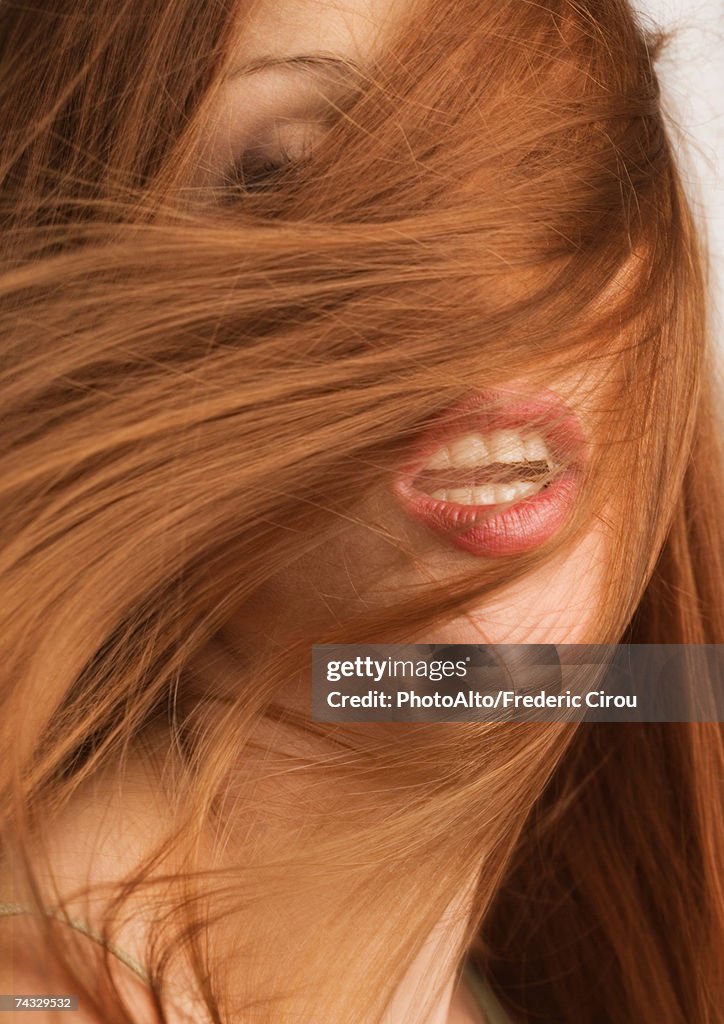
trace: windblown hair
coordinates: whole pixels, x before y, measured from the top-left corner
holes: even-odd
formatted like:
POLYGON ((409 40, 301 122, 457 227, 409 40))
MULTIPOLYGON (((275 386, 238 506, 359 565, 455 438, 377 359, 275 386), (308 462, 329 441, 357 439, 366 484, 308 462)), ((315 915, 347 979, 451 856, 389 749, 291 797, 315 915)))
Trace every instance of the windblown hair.
MULTIPOLYGON (((610 555, 591 642, 719 643, 724 640, 721 465, 707 336, 704 262, 665 129, 653 65, 656 49, 623 0, 417 1, 350 91, 325 138, 303 162, 259 189, 238 180, 199 185, 206 124, 252 8, 242 0, 48 0, 40 7, 8 0, 0 6, 0 402, 1 876, 41 907, 63 906, 43 865, 55 826, 77 795, 152 734, 166 737, 169 834, 162 848, 120 885, 106 923, 110 937, 126 903, 156 921, 146 958, 159 1020, 172 1020, 170 979, 182 972, 196 999, 195 1021, 376 1023, 426 937, 479 863, 476 911, 457 956, 471 946, 516 1020, 572 1024, 714 1024, 721 1009, 722 892, 721 733, 712 724, 345 726, 312 722, 279 698, 307 672, 311 643, 415 640, 571 547, 595 521, 609 528, 610 555), (572 369, 582 370, 581 399, 605 396, 590 429, 591 464, 579 506, 562 532, 533 554, 480 561, 444 584, 429 582, 409 540, 361 513, 363 496, 385 489, 408 441, 469 391, 521 379, 543 385, 572 369), (219 653, 226 622, 252 608, 302 553, 312 555, 346 532, 373 532, 418 582, 312 623, 288 622, 286 647, 219 653), (271 777, 303 780, 304 806, 291 799, 269 826, 259 809, 271 777), (219 701, 204 700, 193 682, 202 662, 218 673, 219 701)), ((88 942, 47 914, 30 946, 110 1022, 138 1021, 88 942)))

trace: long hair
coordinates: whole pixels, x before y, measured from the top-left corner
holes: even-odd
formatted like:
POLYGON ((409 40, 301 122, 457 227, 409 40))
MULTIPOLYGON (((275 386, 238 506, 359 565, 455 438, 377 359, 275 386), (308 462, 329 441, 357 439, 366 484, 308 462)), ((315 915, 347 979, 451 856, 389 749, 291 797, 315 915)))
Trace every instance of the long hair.
MULTIPOLYGON (((714 1024, 720 1004, 717 955, 722 946, 721 733, 714 724, 348 726, 311 722, 304 698, 312 642, 414 641, 572 549, 594 522, 610 542, 589 638, 593 642, 720 643, 724 635, 721 457, 717 442, 702 255, 665 129, 653 65, 658 43, 644 34, 624 0, 417 1, 367 68, 355 67, 322 141, 301 163, 256 188, 235 171, 212 183, 201 175, 205 131, 253 5, 191 0, 52 0, 40 9, 11 1, 0 6, 0 352, 0 528, 1 874, 39 907, 63 907, 48 865, 55 830, 93 783, 152 737, 164 737, 168 756, 157 764, 169 825, 163 845, 114 887, 103 925, 110 938, 126 907, 154 921, 145 960, 158 1020, 169 1020, 173 979, 193 993, 196 1020, 376 1022, 439 918, 479 867, 474 913, 453 956, 471 947, 518 1021, 714 1024), (374 510, 410 440, 469 391, 520 379, 543 386, 575 368, 589 417, 589 469, 575 515, 536 552, 492 560, 462 559, 440 580, 405 533, 374 510), (348 545, 353 597, 331 608, 310 591, 310 615, 271 632, 276 583, 296 566, 348 545), (250 623, 248 648, 223 640, 231 617, 250 623), (356 543, 388 554, 354 564, 356 543), (203 693, 202 668, 219 680, 216 694, 203 693)), ((108 1022, 138 1020, 87 943, 46 913, 31 943, 108 1022)))

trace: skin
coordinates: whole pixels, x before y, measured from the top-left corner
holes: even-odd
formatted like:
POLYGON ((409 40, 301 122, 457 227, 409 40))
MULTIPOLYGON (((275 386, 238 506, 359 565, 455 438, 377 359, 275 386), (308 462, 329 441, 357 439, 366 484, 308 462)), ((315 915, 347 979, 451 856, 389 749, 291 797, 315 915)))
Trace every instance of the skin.
MULTIPOLYGON (((452 548, 406 515, 385 485, 359 506, 358 523, 344 527, 335 539, 298 561, 254 595, 254 602, 240 609, 225 631, 228 645, 243 651, 246 662, 274 645, 288 645, 293 622, 323 631, 337 616, 394 601, 406 586, 433 579, 444 580, 475 565, 475 558, 452 548), (412 546, 424 569, 415 571, 401 561, 396 544, 385 542, 385 536, 401 537, 412 546)), ((572 547, 468 614, 440 625, 417 640, 440 643, 575 643, 589 638, 592 614, 601 588, 609 537, 602 520, 572 547)), ((324 130, 321 113, 313 107, 319 86, 303 69, 273 67, 229 80, 208 130, 206 171, 212 182, 261 139, 273 157, 275 130, 280 149, 287 145, 295 154, 314 144, 324 130)), ((382 44, 407 4, 385 0, 347 0, 343 4, 320 0, 278 0, 259 4, 240 41, 238 66, 262 58, 321 52, 365 64, 382 44)), ((409 972, 390 1009, 389 1024, 479 1024, 481 1017, 467 993, 455 985, 453 956, 471 908, 471 889, 458 894, 409 972), (419 1018, 420 992, 431 979, 444 982, 444 992, 428 1016, 419 1018)), ((595 411, 595 402, 581 390, 585 380, 569 374, 548 384, 563 398, 572 402, 584 421, 595 411)), ((303 753, 298 740, 277 727, 268 736, 268 744, 303 753)), ((198 685, 205 695, 219 691, 219 679, 200 668, 198 685)), ((290 705, 308 708, 307 681, 286 697, 290 705)), ((602 392, 600 380, 595 391, 600 401, 602 392)))
MULTIPOLYGON (((290 623, 301 622, 324 629, 337 614, 392 601, 406 584, 415 584, 421 578, 402 566, 394 544, 385 543, 384 535, 406 538, 424 564, 424 576, 443 580, 475 563, 472 557, 451 548, 420 525, 412 523, 384 487, 359 508, 360 525, 341 530, 337 540, 299 561, 255 596, 253 608, 244 607, 226 632, 230 643, 246 651, 289 642, 290 623)), ((602 582, 609 536, 602 521, 573 547, 480 607, 418 638, 422 642, 576 643, 586 637, 602 582)), ((321 51, 365 65, 407 5, 386 0, 347 0, 342 4, 313 0, 262 3, 245 29, 239 55, 240 64, 264 55, 288 55, 321 51)), ((218 174, 230 155, 237 160, 253 136, 253 99, 266 116, 296 120, 307 144, 313 145, 321 128, 311 112, 293 106, 305 88, 313 92, 304 72, 273 68, 230 82, 209 138, 212 172, 218 174), (239 110, 245 110, 246 125, 239 125, 239 110)), ((453 904, 457 921, 442 919, 398 992, 388 1022, 417 1021, 418 986, 438 975, 441 961, 448 975, 442 998, 421 1024, 475 1024, 481 1017, 463 989, 454 987, 454 971, 444 953, 455 948, 472 901, 469 893, 460 893, 453 904)), ((571 375, 550 384, 564 399, 573 400, 582 418, 594 410, 592 400, 581 397, 581 380, 571 375)), ((299 695, 300 706, 309 699, 305 688, 299 695)))
MULTIPOLYGON (((303 622, 306 632, 325 628, 337 615, 390 601, 407 586, 433 579, 443 580, 477 564, 473 556, 457 550, 407 516, 386 485, 362 503, 357 521, 321 550, 301 558, 279 578, 270 581, 254 599, 253 606, 239 609, 226 628, 226 641, 244 650, 253 672, 253 651, 289 641, 289 623, 303 622), (384 540, 385 532, 411 543, 423 569, 416 572, 400 561, 396 546, 384 540)), ((592 613, 598 602, 610 539, 603 519, 571 547, 467 614, 438 626, 418 641, 441 643, 576 643, 588 638, 592 613)), ((165 803, 153 757, 140 750, 133 752, 123 781, 123 815, 114 810, 120 801, 109 799, 119 782, 111 769, 81 792, 53 839, 52 860, 65 893, 88 881, 97 882, 123 876, 155 841, 165 817, 165 803)), ((243 27, 232 69, 261 58, 323 52, 365 64, 404 11, 407 0, 262 0, 243 27)), ((222 90, 217 107, 207 126, 205 153, 198 180, 219 180, 253 139, 273 146, 276 130, 291 133, 283 140, 297 146, 313 145, 321 130, 313 80, 305 69, 272 67, 247 75, 231 75, 222 90)), ((474 875, 468 888, 454 896, 449 913, 439 922, 396 995, 387 1024, 481 1024, 481 1018, 469 995, 455 984, 455 952, 471 909, 474 875), (442 995, 426 1017, 419 1016, 420 993, 430 981, 442 982, 442 995)), ((184 702, 223 693, 222 673, 202 657, 197 666, 195 687, 181 696, 184 702)), ((299 790, 276 793, 267 779, 259 795, 260 821, 270 808, 281 818, 299 797, 299 790)), ((581 380, 569 375, 548 384, 565 399, 574 399, 584 422, 592 407, 579 397, 581 380)), ((118 943, 132 953, 142 948, 143 922, 137 918, 119 933, 118 943)), ((265 734, 268 746, 308 753, 299 740, 271 726, 265 734)), ((120 967, 117 974, 139 1009, 146 998, 140 986, 120 967)), ((94 909, 79 900, 76 915, 93 921, 94 909)), ((308 689, 288 697, 308 708, 308 689)), ((163 750, 164 736, 158 736, 158 750, 163 750)))

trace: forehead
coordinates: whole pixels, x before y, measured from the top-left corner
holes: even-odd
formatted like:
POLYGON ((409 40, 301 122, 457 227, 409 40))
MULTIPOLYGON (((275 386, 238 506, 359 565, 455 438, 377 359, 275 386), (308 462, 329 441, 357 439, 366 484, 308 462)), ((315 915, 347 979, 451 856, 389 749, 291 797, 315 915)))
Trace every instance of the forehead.
POLYGON ((253 5, 240 26, 236 53, 241 62, 269 56, 284 56, 296 53, 328 53, 361 61, 375 52, 402 13, 411 6, 412 0, 260 0, 253 5))

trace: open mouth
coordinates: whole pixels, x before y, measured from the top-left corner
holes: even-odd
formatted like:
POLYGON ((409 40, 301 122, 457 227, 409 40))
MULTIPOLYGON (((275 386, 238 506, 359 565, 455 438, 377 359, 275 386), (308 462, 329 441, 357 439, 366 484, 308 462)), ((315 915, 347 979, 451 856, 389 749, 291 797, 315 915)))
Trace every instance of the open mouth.
POLYGON ((412 457, 396 478, 394 488, 406 511, 456 546, 471 553, 489 557, 517 554, 536 548, 550 538, 564 523, 580 488, 585 452, 585 439, 579 419, 555 393, 547 391, 532 398, 495 392, 476 393, 455 409, 445 414, 415 447, 412 457))

